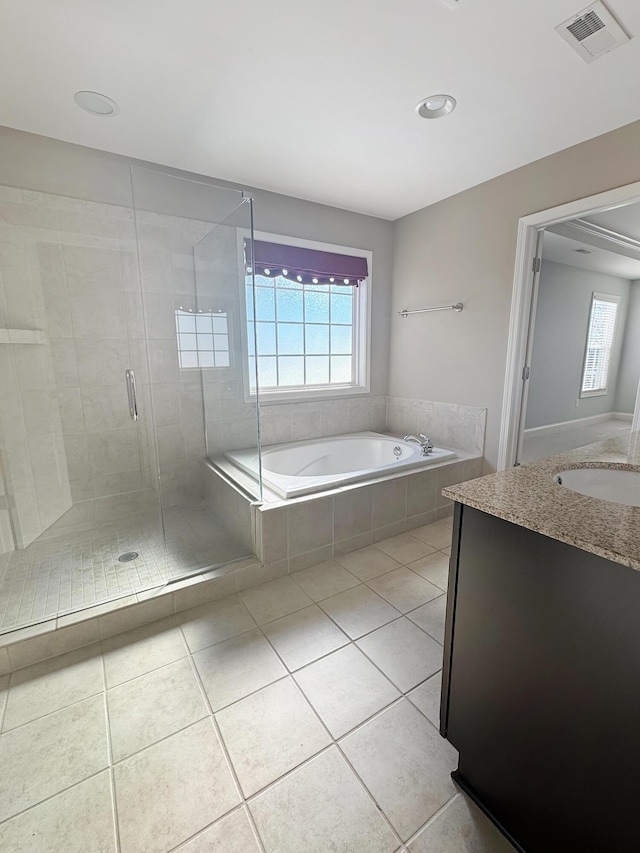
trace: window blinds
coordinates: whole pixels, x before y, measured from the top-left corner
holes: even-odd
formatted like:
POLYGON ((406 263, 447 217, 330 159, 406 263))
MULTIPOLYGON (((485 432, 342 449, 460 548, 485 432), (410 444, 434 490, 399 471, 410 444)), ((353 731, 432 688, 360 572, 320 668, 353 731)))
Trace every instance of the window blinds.
POLYGON ((606 391, 613 342, 619 297, 611 295, 594 293, 592 299, 582 381, 582 393, 606 391))

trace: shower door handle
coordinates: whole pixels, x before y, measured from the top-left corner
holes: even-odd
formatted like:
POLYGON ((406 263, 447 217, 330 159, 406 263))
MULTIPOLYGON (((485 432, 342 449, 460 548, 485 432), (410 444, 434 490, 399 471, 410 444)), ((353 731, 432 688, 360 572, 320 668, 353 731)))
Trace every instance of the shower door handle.
POLYGON ((137 401, 136 394, 135 377, 133 369, 127 369, 125 372, 130 416, 133 421, 137 421, 138 419, 137 401))

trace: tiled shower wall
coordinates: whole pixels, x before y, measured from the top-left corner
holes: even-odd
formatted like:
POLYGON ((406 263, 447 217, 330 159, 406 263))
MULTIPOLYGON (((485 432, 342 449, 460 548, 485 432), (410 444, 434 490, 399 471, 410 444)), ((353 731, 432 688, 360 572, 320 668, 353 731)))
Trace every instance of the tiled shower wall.
POLYGON ((52 223, 46 212, 25 210, 21 203, 21 192, 0 187, 0 496, 0 553, 14 548, 14 536, 18 547, 26 547, 72 505, 60 413, 55 391, 52 346, 43 329, 46 325, 44 290, 41 274, 41 246, 36 237, 52 223))
MULTIPOLYGON (((14 424, 23 420, 25 437, 21 448, 15 439, 11 449, 4 441, 2 465, 5 473, 31 459, 23 443, 35 435, 40 453, 36 468, 42 481, 48 466, 55 465, 58 475, 51 475, 44 485, 59 498, 65 494, 60 487, 66 475, 73 506, 58 504, 57 513, 46 513, 36 535, 48 526, 50 534, 68 527, 81 528, 158 508, 155 448, 149 415, 151 390, 155 407, 159 461, 164 503, 170 506, 202 498, 201 461, 205 455, 202 390, 200 370, 178 371, 174 310, 181 304, 195 302, 192 247, 211 226, 205 223, 146 214, 139 215, 138 232, 141 249, 142 292, 140 282, 133 210, 6 187, 0 190, 0 276, 4 288, 0 326, 44 331, 44 343, 39 346, 0 344, 1 358, 13 357, 15 380, 23 400, 29 404, 19 419, 7 407, 3 388, 3 408, 14 424), (141 420, 131 421, 123 373, 129 366, 136 370, 141 420), (41 432, 45 424, 62 442, 58 454, 47 451, 41 432), (144 297, 149 341, 149 364, 146 354, 142 304, 144 297)), ((36 512, 39 494, 24 495, 36 512)), ((4 384, 13 376, 2 364, 4 384)))

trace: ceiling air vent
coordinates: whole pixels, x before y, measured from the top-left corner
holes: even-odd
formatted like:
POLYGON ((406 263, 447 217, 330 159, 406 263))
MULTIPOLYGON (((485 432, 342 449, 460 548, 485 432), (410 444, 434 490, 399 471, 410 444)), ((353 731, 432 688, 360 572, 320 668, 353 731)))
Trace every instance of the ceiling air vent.
POLYGON ((622 28, 600 0, 597 1, 555 28, 558 33, 586 62, 591 62, 614 50, 630 39, 622 28))
POLYGON ((593 253, 593 251, 585 249, 586 248, 579 248, 574 250, 577 253, 588 255, 593 253))

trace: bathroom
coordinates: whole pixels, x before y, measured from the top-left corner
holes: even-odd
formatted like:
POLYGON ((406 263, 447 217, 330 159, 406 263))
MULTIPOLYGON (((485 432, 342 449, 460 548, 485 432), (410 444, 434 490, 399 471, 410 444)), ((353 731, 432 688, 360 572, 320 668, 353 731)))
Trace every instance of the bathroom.
MULTIPOLYGON (((375 187, 376 151, 363 178, 333 149, 334 186, 313 180, 307 165, 320 157, 317 140, 295 149, 286 168, 265 142, 265 168, 230 151, 254 132, 236 98, 248 70, 239 59, 226 107, 237 137, 218 139, 209 124, 187 143, 174 130, 194 117, 186 111, 168 119, 159 104, 148 104, 151 132, 132 115, 134 102, 168 79, 156 37, 171 40, 170 12, 149 35, 142 10, 131 11, 130 29, 151 51, 159 78, 130 78, 104 67, 79 71, 68 64, 95 9, 78 15, 66 36, 38 1, 43 53, 51 58, 57 115, 43 106, 44 80, 29 78, 29 52, 4 51, 9 90, 23 94, 0 109, 0 751, 2 761, 0 846, 3 850, 242 851, 506 851, 513 849, 451 779, 456 751, 437 733, 453 505, 441 491, 503 468, 504 408, 518 218, 637 181, 640 125, 632 111, 562 138, 559 134, 525 150, 511 136, 509 157, 485 152, 482 167, 439 185, 438 168, 393 187, 393 170, 375 187), (342 462, 322 463, 330 448, 342 462), (93 815, 89 837, 83 814, 93 815)), ((424 133, 413 154, 420 163, 427 143, 444 156, 464 107, 463 84, 441 83, 455 93, 437 122, 424 122, 411 103, 408 134, 424 133)), ((438 26, 477 27, 477 11, 440 7, 425 14, 438 26)), ((194 1, 188 28, 172 35, 186 60, 192 38, 201 57, 210 49, 198 37, 194 1)), ((105 29, 137 68, 136 50, 114 11, 105 29)), ((14 10, 7 32, 24 41, 27 9, 14 10)), ((229 9, 228 33, 243 22, 229 9)), ((100 40, 96 64, 111 48, 100 40)))

